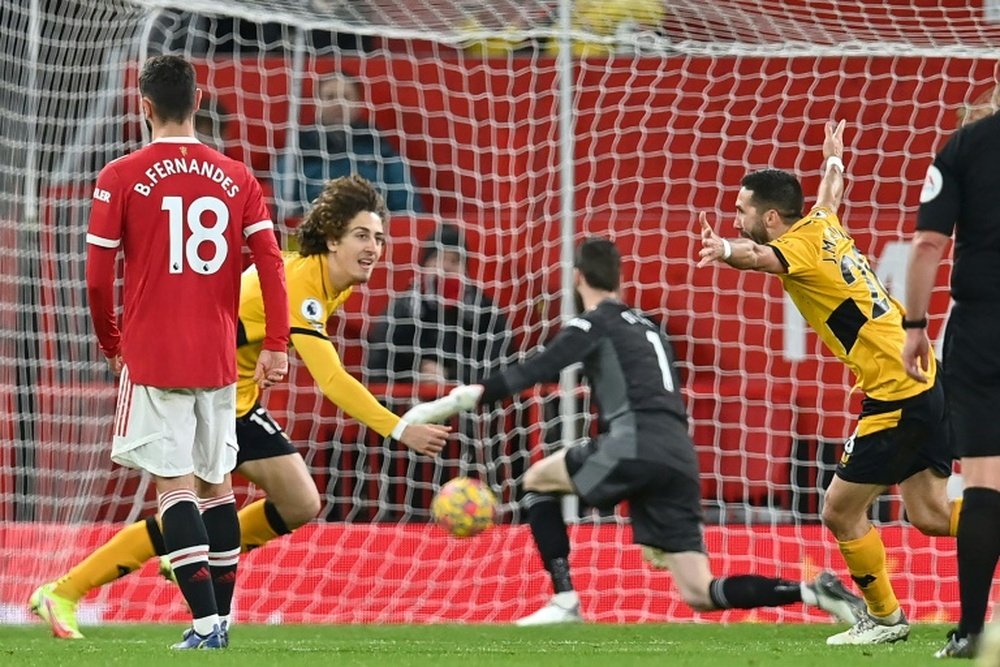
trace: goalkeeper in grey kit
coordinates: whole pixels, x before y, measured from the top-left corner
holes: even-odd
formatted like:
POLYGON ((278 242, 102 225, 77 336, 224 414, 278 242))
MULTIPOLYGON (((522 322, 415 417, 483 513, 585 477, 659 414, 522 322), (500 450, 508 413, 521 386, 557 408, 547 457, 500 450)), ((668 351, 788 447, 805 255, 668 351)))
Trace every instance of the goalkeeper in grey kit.
POLYGON ((576 248, 573 277, 582 314, 568 322, 544 351, 485 380, 481 385, 461 385, 442 399, 414 406, 404 418, 409 422, 437 422, 481 404, 489 405, 557 375, 561 369, 581 361, 597 408, 602 435, 579 446, 565 448, 532 465, 524 476, 524 504, 533 536, 543 562, 552 579, 555 595, 539 610, 515 622, 520 626, 582 621, 579 598, 572 585, 569 561, 570 542, 561 511, 560 496, 575 493, 591 507, 608 508, 628 499, 635 542, 641 546, 644 559, 657 569, 669 569, 686 603, 697 611, 786 605, 800 602, 822 608, 844 622, 854 624, 866 608, 862 599, 848 592, 836 575, 826 571, 809 583, 756 575, 712 576, 703 538, 699 473, 694 446, 688 434, 687 414, 675 374, 670 346, 659 327, 618 300, 621 256, 613 242, 591 236, 576 248))

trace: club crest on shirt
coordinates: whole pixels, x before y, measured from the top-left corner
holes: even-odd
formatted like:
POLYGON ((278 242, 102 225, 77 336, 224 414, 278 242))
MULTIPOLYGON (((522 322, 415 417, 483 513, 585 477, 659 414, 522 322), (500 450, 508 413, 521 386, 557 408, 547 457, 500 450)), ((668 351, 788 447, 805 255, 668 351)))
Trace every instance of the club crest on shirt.
POLYGON ((304 318, 314 324, 320 327, 324 326, 325 322, 325 313, 322 304, 318 299, 310 297, 303 300, 301 307, 301 312, 304 318))
POLYGON ((941 172, 932 164, 928 169, 920 194, 920 203, 925 203, 930 201, 937 197, 940 193, 942 189, 943 183, 941 172))

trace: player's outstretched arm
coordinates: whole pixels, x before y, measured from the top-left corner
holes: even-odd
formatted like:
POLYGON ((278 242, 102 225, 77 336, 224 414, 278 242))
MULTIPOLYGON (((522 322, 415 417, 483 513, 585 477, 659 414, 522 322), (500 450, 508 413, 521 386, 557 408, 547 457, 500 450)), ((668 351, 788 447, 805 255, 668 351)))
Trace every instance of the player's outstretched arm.
POLYGON ((842 120, 836 124, 832 121, 828 121, 825 125, 825 138, 823 147, 825 172, 818 189, 816 206, 830 209, 836 212, 841 203, 844 189, 844 169, 843 156, 844 150, 843 135, 846 121, 842 120))
POLYGON ((699 212, 702 246, 699 255, 698 269, 718 260, 740 270, 753 270, 776 274, 785 273, 787 269, 778 259, 773 249, 767 245, 759 244, 749 238, 724 239, 715 232, 709 223, 706 212, 699 212))
POLYGON ((392 437, 418 453, 430 455, 438 454, 444 446, 450 431, 450 426, 427 426, 400 418, 380 404, 370 391, 344 369, 335 348, 330 340, 324 336, 292 333, 292 342, 313 378, 325 396, 346 413, 385 437, 392 437))

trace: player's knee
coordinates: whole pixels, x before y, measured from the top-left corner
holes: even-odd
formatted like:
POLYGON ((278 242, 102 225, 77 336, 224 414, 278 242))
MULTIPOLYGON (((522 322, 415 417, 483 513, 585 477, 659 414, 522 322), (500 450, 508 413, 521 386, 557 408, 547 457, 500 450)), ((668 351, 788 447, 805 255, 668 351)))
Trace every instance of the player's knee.
POLYGON ((826 527, 836 536, 846 533, 848 530, 850 522, 844 512, 840 511, 834 504, 828 504, 824 506, 821 515, 822 524, 826 527))

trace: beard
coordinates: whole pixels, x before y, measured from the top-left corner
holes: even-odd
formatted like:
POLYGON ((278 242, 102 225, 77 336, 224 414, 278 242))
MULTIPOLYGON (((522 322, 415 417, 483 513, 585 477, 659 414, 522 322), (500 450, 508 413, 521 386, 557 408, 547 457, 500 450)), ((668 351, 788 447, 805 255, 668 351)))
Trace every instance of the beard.
POLYGON ((750 239, 759 244, 767 244, 770 240, 763 222, 757 222, 748 229, 744 229, 741 234, 745 238, 750 239))

